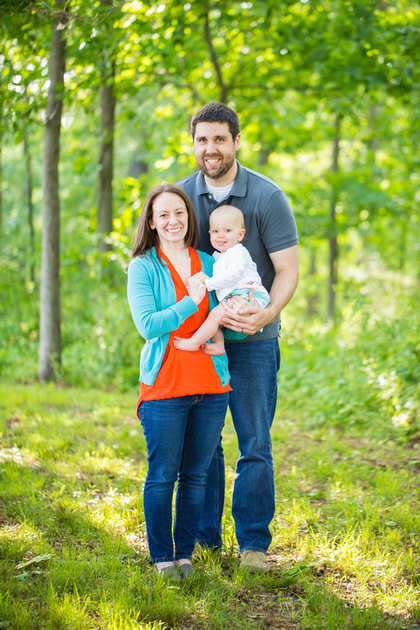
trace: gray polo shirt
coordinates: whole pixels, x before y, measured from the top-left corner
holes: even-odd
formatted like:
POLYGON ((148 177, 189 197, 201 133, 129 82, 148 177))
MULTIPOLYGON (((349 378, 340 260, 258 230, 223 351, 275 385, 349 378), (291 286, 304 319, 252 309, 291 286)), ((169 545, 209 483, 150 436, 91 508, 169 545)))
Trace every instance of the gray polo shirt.
MULTIPOLYGON (((296 224, 288 201, 284 193, 274 182, 262 175, 242 166, 238 163, 238 172, 228 198, 218 203, 207 190, 203 174, 198 172, 177 182, 180 187, 184 189, 190 198, 197 214, 199 235, 197 248, 210 254, 214 251, 209 239, 209 216, 216 207, 228 204, 238 207, 244 215, 246 233, 242 244, 247 248, 256 264, 264 286, 269 292, 275 275, 269 254, 294 246, 298 243, 296 224)), ((262 332, 246 338, 247 341, 271 338, 279 336, 280 318, 266 327, 262 332)))

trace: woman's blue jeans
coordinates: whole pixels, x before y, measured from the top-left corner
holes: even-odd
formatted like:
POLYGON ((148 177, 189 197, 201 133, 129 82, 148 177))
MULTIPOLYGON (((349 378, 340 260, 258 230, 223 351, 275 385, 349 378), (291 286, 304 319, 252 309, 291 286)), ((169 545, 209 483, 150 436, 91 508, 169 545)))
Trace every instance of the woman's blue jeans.
POLYGON ((170 561, 176 559, 191 558, 197 536, 205 494, 206 472, 220 438, 224 423, 229 397, 229 393, 189 396, 153 401, 142 401, 138 411, 144 432, 148 454, 148 470, 144 487, 143 501, 150 555, 153 562, 170 561), (174 529, 172 535, 172 503, 175 481, 178 481, 176 497, 174 529))
MULTIPOLYGON (((232 513, 235 524, 235 531, 240 551, 251 550, 266 552, 271 542, 270 524, 274 515, 275 507, 274 480, 271 437, 270 432, 275 413, 277 398, 277 373, 280 367, 280 355, 278 338, 259 341, 225 343, 229 362, 230 382, 232 389, 229 400, 233 423, 237 434, 240 456, 237 462, 232 504, 232 513)), ((206 496, 200 524, 199 543, 217 550, 222 547, 221 522, 223 509, 225 480, 223 448, 220 441, 207 473, 206 496)))

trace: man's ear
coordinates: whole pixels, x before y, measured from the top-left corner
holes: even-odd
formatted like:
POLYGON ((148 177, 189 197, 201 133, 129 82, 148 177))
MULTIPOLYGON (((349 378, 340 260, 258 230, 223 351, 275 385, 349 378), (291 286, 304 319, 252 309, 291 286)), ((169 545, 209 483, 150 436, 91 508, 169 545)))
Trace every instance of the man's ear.
POLYGON ((240 134, 237 134, 237 135, 234 142, 235 144, 235 150, 237 151, 239 149, 240 141, 240 136, 241 138, 240 134))

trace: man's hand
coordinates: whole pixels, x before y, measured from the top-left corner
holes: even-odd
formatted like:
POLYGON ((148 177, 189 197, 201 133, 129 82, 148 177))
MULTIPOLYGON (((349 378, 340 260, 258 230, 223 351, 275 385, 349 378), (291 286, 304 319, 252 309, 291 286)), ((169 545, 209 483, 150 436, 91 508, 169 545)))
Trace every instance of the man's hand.
POLYGON ((276 318, 292 297, 296 287, 298 279, 298 265, 297 246, 293 246, 289 248, 269 254, 275 271, 275 277, 270 292, 271 303, 264 309, 256 308, 250 294, 250 303, 240 308, 236 313, 232 310, 228 310, 226 315, 221 322, 224 326, 238 332, 242 332, 248 334, 254 334, 262 328, 270 323, 274 322, 276 318))
POLYGON ((250 335, 254 334, 266 325, 275 319, 271 319, 269 308, 263 309, 254 305, 254 300, 252 290, 249 293, 249 302, 237 296, 234 296, 221 303, 225 309, 225 314, 222 320, 222 325, 234 331, 250 335))

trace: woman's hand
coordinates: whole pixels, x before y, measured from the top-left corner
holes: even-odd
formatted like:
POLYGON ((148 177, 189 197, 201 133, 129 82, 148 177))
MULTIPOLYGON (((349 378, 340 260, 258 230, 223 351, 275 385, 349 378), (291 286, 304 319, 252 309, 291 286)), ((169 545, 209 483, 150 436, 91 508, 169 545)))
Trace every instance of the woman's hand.
POLYGON ((204 297, 206 293, 206 289, 205 280, 208 277, 202 272, 200 272, 192 276, 191 276, 188 282, 188 287, 189 295, 194 302, 198 306, 204 297))

